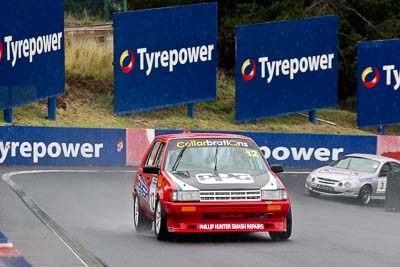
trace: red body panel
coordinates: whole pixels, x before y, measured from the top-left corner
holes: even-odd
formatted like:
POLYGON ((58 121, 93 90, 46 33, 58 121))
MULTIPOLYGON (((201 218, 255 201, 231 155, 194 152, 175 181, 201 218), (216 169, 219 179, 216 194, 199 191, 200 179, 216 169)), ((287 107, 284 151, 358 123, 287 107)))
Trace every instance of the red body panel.
POLYGON ((168 218, 167 223, 169 231, 174 232, 265 232, 278 231, 276 232, 286 231, 286 216, 290 208, 290 204, 288 200, 282 201, 265 201, 243 202, 178 202, 162 201, 164 211, 168 218), (186 211, 182 212, 182 207, 193 210, 195 206, 195 211, 186 211), (275 210, 278 205, 281 207, 279 211, 269 209, 272 205, 275 210))

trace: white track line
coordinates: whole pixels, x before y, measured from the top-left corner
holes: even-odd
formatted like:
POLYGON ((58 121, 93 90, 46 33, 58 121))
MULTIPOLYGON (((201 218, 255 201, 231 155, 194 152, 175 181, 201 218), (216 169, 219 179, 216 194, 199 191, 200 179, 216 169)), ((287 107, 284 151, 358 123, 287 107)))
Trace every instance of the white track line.
POLYGON ((0 243, 0 248, 12 248, 13 246, 13 244, 11 243, 0 243))
MULTIPOLYGON (((67 170, 64 169, 60 170, 36 170, 22 171, 18 171, 6 173, 2 175, 2 180, 6 182, 8 184, 12 183, 16 184, 11 179, 12 176, 19 175, 29 174, 48 173, 115 173, 136 173, 136 171, 121 171, 115 170, 117 171, 87 170, 67 170)), ((87 263, 75 252, 73 248, 69 246, 61 236, 48 224, 44 222, 45 224, 59 239, 72 253, 74 255, 75 255, 84 266, 88 267, 87 263)), ((12 243, 6 243, 4 244, 0 244, 0 247, 8 247, 12 243)))

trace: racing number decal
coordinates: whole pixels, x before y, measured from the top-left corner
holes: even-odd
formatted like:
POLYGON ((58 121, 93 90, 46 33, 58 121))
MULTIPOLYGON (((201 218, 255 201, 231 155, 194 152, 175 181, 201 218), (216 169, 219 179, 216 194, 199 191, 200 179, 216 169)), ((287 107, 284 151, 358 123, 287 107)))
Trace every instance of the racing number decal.
POLYGON ((147 202, 151 211, 155 211, 155 204, 157 196, 157 186, 158 178, 154 177, 153 177, 149 187, 142 176, 140 176, 138 182, 137 187, 137 191, 142 198, 147 202))
POLYGON ((256 150, 246 150, 245 153, 250 157, 255 157, 255 158, 259 157, 259 155, 256 150))
POLYGON ((377 188, 377 192, 384 192, 386 191, 386 187, 387 179, 385 178, 381 178, 383 179, 377 179, 377 184, 378 184, 377 188))
POLYGON ((157 185, 158 179, 154 177, 152 180, 149 191, 149 206, 151 211, 154 212, 155 208, 156 199, 157 193, 157 185))
POLYGON ((201 174, 196 174, 196 179, 197 179, 199 183, 206 184, 243 184, 254 183, 254 179, 248 174, 238 173, 230 173, 226 174, 222 173, 218 173, 217 175, 210 173, 199 173, 201 174))
POLYGON ((143 177, 141 176, 139 176, 137 187, 137 191, 142 198, 146 200, 144 201, 148 201, 148 189, 143 177))

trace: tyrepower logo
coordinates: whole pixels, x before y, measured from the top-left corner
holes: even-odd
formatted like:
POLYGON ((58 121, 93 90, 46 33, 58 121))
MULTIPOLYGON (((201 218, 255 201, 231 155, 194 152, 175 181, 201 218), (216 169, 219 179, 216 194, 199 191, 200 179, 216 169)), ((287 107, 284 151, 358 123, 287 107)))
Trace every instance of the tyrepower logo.
POLYGON ((126 50, 121 54, 120 59, 120 67, 122 72, 124 73, 128 73, 133 69, 135 61, 135 57, 132 51, 126 50), (128 64, 124 65, 124 61, 125 62, 127 61, 128 64))
POLYGON ((173 72, 176 66, 202 62, 213 61, 213 56, 214 44, 205 45, 176 49, 149 52, 147 48, 138 48, 135 53, 129 50, 123 51, 120 56, 120 68, 123 73, 127 73, 131 72, 135 65, 135 60, 139 60, 139 67, 140 71, 145 71, 147 77, 156 69, 161 68, 167 68, 169 72, 173 72))
POLYGON ((256 62, 253 60, 247 59, 247 61, 246 59, 242 65, 241 71, 243 79, 246 81, 249 81, 253 79, 256 73, 256 62), (251 66, 250 71, 250 72, 246 74, 246 68, 247 70, 249 66, 251 66))
MULTIPOLYGON (((304 73, 318 71, 322 71, 329 70, 333 68, 333 61, 336 56, 332 53, 324 54, 312 56, 303 57, 299 58, 295 58, 276 60, 270 61, 269 57, 259 57, 257 61, 259 64, 260 76, 262 79, 266 79, 267 83, 271 83, 274 77, 283 76, 288 76, 290 80, 296 79, 294 77, 300 73, 304 73)), ((254 60, 246 59, 242 65, 242 76, 245 81, 249 81, 253 79, 256 73, 256 64, 254 60), (252 67, 250 73, 246 74, 245 73, 246 68, 251 65, 252 67)))
POLYGON ((24 158, 31 158, 33 163, 38 163, 40 159, 47 157, 54 158, 76 158, 80 157, 89 159, 92 158, 99 158, 101 155, 101 151, 105 145, 102 143, 97 143, 93 144, 89 143, 67 143, 51 142, 47 144, 43 142, 24 142, 4 141, 0 141, 0 165, 4 162, 9 158, 21 157, 24 158))
POLYGON ((290 160, 295 161, 313 161, 315 160, 324 162, 338 160, 339 154, 344 152, 344 148, 333 148, 321 147, 317 148, 311 147, 287 147, 281 146, 273 148, 266 146, 261 146, 260 149, 263 153, 266 159, 272 159, 280 161, 290 160))
POLYGON ((11 62, 11 66, 14 67, 16 66, 18 60, 24 59, 28 59, 31 64, 35 56, 56 51, 61 50, 62 44, 62 40, 63 32, 58 32, 46 35, 29 38, 18 40, 14 40, 13 36, 8 36, 4 37, 3 42, 0 39, 0 60, 4 57, 6 61, 11 62))
MULTIPOLYGON (((382 71, 384 76, 383 76, 385 80, 385 84, 392 87, 395 91, 399 89, 400 87, 400 70, 396 69, 396 66, 392 64, 393 65, 386 65, 382 66, 382 71)), ((375 67, 366 67, 361 74, 361 81, 364 87, 369 88, 375 87, 379 82, 381 77, 379 69, 375 67)))
POLYGON ((380 78, 380 73, 378 69, 376 68, 368 67, 366 68, 365 68, 361 75, 361 79, 363 84, 366 88, 371 88, 373 87, 379 82, 380 78), (368 81, 367 79, 367 75, 370 79, 368 81))

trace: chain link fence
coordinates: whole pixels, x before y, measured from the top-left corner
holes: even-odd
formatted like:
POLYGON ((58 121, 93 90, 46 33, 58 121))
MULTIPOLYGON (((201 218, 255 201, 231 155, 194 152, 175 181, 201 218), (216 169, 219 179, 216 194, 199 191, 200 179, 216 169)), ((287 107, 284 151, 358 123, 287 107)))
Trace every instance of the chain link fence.
POLYGON ((113 12, 127 11, 127 0, 64 0, 64 7, 65 13, 68 17, 72 17, 78 20, 92 18, 92 20, 107 21, 111 21, 113 12))

